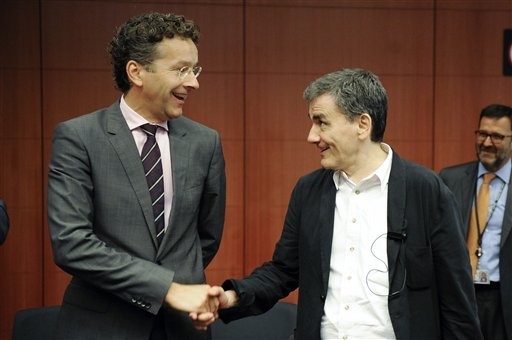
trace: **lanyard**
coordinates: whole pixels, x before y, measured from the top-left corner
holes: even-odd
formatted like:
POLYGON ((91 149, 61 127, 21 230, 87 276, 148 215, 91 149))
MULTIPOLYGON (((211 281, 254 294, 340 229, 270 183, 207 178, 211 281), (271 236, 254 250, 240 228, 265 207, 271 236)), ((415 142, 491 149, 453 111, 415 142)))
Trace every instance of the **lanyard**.
POLYGON ((479 220, 477 202, 477 185, 475 185, 474 196, 475 207, 476 221, 478 236, 478 242, 477 257, 481 257, 482 255, 482 251, 481 246, 482 244, 483 234, 488 225, 489 222, 492 217, 495 210, 503 192, 506 184, 507 183, 503 182, 498 195, 493 204, 491 208, 491 211, 484 226, 483 230, 481 230, 479 220))

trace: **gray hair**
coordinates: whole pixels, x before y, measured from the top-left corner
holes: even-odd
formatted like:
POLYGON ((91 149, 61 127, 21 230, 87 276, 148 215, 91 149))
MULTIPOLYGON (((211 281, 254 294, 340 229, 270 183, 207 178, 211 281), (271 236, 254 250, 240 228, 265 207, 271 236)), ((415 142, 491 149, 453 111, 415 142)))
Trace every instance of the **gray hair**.
POLYGON ((387 114, 387 93, 377 76, 371 72, 366 70, 354 68, 348 68, 327 74, 313 81, 305 90, 303 96, 305 100, 310 101, 324 94, 330 94, 334 99, 336 104, 342 113, 346 115, 348 119, 352 121, 357 117, 364 113, 368 113, 372 120, 372 125, 371 140, 374 142, 382 142, 385 130, 387 114))

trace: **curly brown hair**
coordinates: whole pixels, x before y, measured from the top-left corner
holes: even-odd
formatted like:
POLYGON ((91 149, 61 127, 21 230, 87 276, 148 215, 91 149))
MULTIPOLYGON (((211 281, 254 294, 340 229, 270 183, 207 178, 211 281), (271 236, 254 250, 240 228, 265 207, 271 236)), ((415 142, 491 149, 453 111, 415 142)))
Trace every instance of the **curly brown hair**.
POLYGON ((126 72, 126 65, 129 60, 134 60, 143 65, 151 64, 155 57, 155 50, 158 44, 165 38, 171 39, 175 36, 191 39, 198 46, 200 36, 199 27, 191 20, 187 19, 183 16, 170 13, 165 14, 153 12, 131 18, 121 26, 117 30, 116 34, 110 43, 108 49, 111 59, 114 80, 118 89, 124 93, 130 89, 131 85, 126 72))

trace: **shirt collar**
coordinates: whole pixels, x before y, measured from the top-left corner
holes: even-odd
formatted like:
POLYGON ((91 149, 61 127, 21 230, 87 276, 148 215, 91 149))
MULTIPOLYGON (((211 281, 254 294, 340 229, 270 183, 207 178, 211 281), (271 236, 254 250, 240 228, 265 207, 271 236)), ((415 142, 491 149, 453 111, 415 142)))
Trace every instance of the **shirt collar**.
MULTIPOLYGON (((381 191, 383 191, 386 189, 389 179, 391 169, 393 152, 390 146, 385 143, 381 143, 382 150, 386 152, 387 156, 383 163, 371 174, 362 180, 361 183, 365 182, 373 178, 377 179, 380 183, 381 191)), ((339 170, 334 172, 333 177, 334 182, 337 190, 345 183, 350 181, 345 172, 339 170)))
MULTIPOLYGON (((124 94, 120 100, 120 108, 123 116, 127 123, 130 130, 131 131, 147 123, 151 123, 144 118, 130 107, 128 105, 124 99, 124 94)), ((157 124, 159 126, 168 131, 168 126, 167 121, 157 124)))
MULTIPOLYGON (((497 171, 495 173, 504 183, 508 184, 509 182, 512 169, 512 162, 509 158, 509 161, 501 168, 497 171)), ((479 163, 478 170, 478 178, 479 178, 483 175, 489 172, 483 165, 480 161, 479 163)))

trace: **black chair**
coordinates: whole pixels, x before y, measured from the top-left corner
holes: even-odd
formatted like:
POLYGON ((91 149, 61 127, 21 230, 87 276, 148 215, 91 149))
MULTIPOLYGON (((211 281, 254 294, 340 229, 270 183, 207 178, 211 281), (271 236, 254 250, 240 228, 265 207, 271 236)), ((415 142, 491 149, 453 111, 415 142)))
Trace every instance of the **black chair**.
POLYGON ((16 312, 14 322, 12 340, 49 340, 53 339, 57 324, 60 310, 60 306, 50 306, 48 307, 32 308, 20 310, 16 312))
POLYGON ((212 340, 288 340, 293 335, 296 324, 297 305, 285 302, 278 302, 275 306, 265 313, 257 316, 253 316, 240 319, 224 324, 221 320, 217 320, 211 325, 212 336, 212 340))

